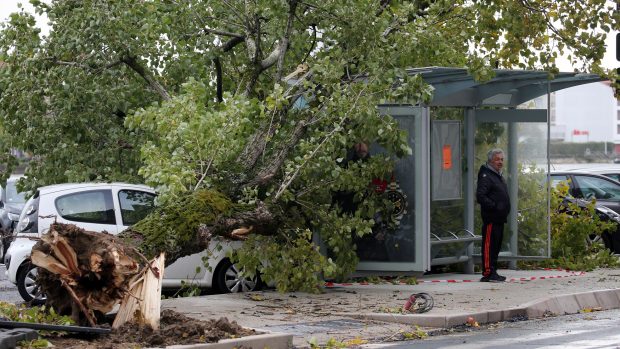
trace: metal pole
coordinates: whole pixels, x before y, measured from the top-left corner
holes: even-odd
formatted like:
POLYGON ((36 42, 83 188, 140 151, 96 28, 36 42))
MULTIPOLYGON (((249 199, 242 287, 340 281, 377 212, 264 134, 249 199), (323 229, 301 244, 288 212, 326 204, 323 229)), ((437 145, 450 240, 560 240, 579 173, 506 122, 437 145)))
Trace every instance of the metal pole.
POLYGON ((546 166, 547 172, 547 240, 547 257, 550 258, 551 256, 551 198, 550 173, 550 139, 551 135, 550 130, 550 122, 551 118, 550 111, 550 104, 551 100, 550 95, 550 79, 547 82, 547 162, 546 166))
MULTIPOLYGON (((474 176, 475 170, 474 166, 475 158, 475 128, 476 124, 475 119, 475 110, 472 108, 465 108, 465 120, 464 124, 465 128, 465 135, 466 145, 465 149, 466 167, 464 173, 465 178, 464 198, 465 206, 464 215, 465 229, 471 232, 475 232, 476 227, 474 225, 474 207, 475 203, 474 182, 474 176)), ((474 250, 474 242, 468 244, 467 251, 468 260, 465 264, 464 268, 464 272, 468 274, 474 274, 474 268, 473 254, 474 250)))
POLYGON ((416 153, 416 164, 422 164, 421 168, 416 167, 415 184, 416 190, 421 189, 422 201, 416 200, 416 214, 415 218, 416 222, 416 234, 422 234, 422 239, 416 241, 421 241, 420 248, 416 248, 416 261, 422 259, 422 270, 430 270, 431 266, 430 231, 430 206, 431 202, 430 177, 430 107, 424 107, 421 114, 419 131, 416 135, 415 149, 416 153), (420 202, 421 207, 417 207, 420 202))
MULTIPOLYGON (((508 219, 509 230, 511 233, 510 243, 509 245, 512 258, 518 256, 518 223, 517 219, 518 205, 518 176, 519 172, 518 167, 518 143, 517 124, 514 122, 508 122, 508 149, 507 153, 509 173, 508 183, 509 187, 509 192, 511 204, 511 210, 508 219)), ((509 263, 509 268, 513 270, 517 268, 517 263, 515 259, 511 259, 509 263)))

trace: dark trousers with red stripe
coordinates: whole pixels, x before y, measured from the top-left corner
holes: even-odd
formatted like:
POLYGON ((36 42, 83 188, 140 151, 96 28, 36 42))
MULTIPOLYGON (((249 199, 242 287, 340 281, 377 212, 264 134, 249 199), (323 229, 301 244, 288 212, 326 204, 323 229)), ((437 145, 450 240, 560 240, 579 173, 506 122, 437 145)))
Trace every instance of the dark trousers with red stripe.
POLYGON ((482 272, 483 276, 487 276, 497 273, 497 263, 498 257, 501 247, 503 236, 504 223, 484 223, 482 227, 482 272))

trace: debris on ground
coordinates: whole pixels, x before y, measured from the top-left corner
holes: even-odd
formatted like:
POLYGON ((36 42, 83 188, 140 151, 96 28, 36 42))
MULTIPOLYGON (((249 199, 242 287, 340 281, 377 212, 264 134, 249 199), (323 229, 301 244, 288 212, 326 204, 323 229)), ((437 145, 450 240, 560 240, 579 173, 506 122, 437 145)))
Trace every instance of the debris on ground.
POLYGON ((215 343, 222 339, 237 338, 258 334, 255 330, 243 328, 234 321, 230 321, 223 317, 217 320, 200 321, 171 310, 162 310, 159 331, 152 330, 150 326, 143 326, 132 323, 128 323, 106 335, 85 337, 81 336, 51 336, 47 337, 50 343, 58 348, 75 349, 133 349, 141 347, 162 347, 172 345, 181 345, 205 343, 215 343))

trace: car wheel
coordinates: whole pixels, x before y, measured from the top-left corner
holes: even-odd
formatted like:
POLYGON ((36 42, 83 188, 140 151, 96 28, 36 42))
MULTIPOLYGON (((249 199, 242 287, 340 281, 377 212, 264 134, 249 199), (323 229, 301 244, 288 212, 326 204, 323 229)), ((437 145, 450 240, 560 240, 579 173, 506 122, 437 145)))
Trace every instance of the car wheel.
POLYGON ((614 247, 612 240, 611 235, 609 232, 604 232, 601 234, 601 238, 605 247, 611 251, 613 253, 615 253, 614 248, 614 247))
POLYGON ((606 234, 607 233, 599 234, 593 233, 588 235, 586 239, 586 244, 589 248, 590 247, 595 243, 601 243, 605 246, 604 247, 612 251, 613 253, 613 247, 609 238, 606 234))
POLYGON ((240 275, 242 271, 228 259, 224 259, 217 268, 214 279, 216 289, 223 293, 228 293, 245 292, 259 290, 261 287, 261 280, 257 273, 251 278, 240 275))
POLYGON ((40 287, 36 282, 38 274, 38 270, 36 266, 32 265, 30 262, 26 262, 18 271, 17 276, 17 285, 18 291, 22 298, 26 301, 33 305, 41 305, 45 303, 46 299, 45 295, 40 293, 40 287))
POLYGON ((601 239, 599 235, 595 233, 592 233, 588 235, 586 239, 586 244, 588 247, 592 246, 595 242, 599 242, 601 239))

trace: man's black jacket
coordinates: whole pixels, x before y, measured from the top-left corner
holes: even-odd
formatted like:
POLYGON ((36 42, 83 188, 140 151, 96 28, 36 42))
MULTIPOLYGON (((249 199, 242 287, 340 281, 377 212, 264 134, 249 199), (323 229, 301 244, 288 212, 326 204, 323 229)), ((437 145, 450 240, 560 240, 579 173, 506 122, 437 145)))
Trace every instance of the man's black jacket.
POLYGON ((477 201, 481 206, 481 215, 484 223, 503 223, 507 222, 507 217, 510 211, 510 202, 507 185, 503 178, 496 172, 487 167, 487 165, 482 165, 478 173, 478 180, 476 194, 477 201))

